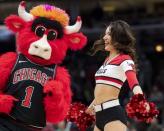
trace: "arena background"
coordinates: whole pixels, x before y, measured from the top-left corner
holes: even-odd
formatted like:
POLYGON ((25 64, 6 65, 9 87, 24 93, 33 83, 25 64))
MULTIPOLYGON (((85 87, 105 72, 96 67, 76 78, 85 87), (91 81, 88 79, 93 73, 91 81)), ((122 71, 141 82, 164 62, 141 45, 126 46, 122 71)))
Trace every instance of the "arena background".
MULTIPOLYGON (((147 99, 156 103, 160 112, 160 114, 158 118, 154 120, 152 124, 139 123, 129 119, 128 131, 164 131, 164 49, 164 0, 52 0, 42 0, 38 1, 34 0, 27 0, 27 12, 34 6, 39 4, 44 3, 55 5, 61 8, 66 10, 71 17, 70 24, 74 23, 79 14, 82 18, 83 22, 82 31, 88 38, 88 42, 86 47, 82 50, 77 52, 69 51, 66 58, 62 64, 68 68, 71 75, 72 81, 73 101, 81 102, 87 105, 93 100, 93 92, 95 84, 94 74, 99 67, 102 63, 105 58, 101 51, 94 56, 87 55, 92 46, 95 40, 99 39, 105 30, 110 21, 121 19, 129 23, 132 27, 136 37, 137 41, 137 49, 139 69, 138 77, 140 84, 146 95, 147 99)), ((0 54, 4 53, 8 51, 15 51, 15 35, 4 27, 4 18, 11 14, 17 14, 17 8, 20 1, 14 0, 0 0, 0 54)), ((63 122, 57 125, 53 125, 52 126, 50 122, 44 130, 59 131, 78 131, 77 127, 72 123, 63 122)), ((125 83, 125 88, 120 92, 124 92, 124 95, 120 95, 121 103, 123 107, 127 102, 131 93, 127 87, 127 83, 125 83)), ((86 130, 91 131, 93 127, 90 127, 86 130)))

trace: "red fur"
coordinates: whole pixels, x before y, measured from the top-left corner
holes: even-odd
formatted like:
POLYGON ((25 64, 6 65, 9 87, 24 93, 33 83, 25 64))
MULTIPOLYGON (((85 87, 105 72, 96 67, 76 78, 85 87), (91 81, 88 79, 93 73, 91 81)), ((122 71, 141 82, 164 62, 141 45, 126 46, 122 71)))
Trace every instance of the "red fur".
POLYGON ((56 79, 54 80, 49 81, 44 87, 44 93, 47 93, 47 95, 44 99, 45 108, 46 114, 46 118, 48 122, 57 123, 61 121, 65 118, 69 108, 71 102, 71 98, 70 81, 69 75, 67 71, 67 70, 61 67, 58 67, 57 70, 56 75, 56 79), (48 95, 49 94, 51 95, 48 95))
POLYGON ((11 52, 9 52, 0 56, 0 69, 1 67, 0 72, 1 79, 0 82, 0 92, 1 90, 0 99, 0 112, 2 113, 6 113, 8 114, 11 110, 13 106, 13 102, 16 100, 13 96, 7 95, 2 94, 4 89, 6 88, 7 82, 9 78, 9 76, 11 73, 11 71, 15 63, 16 59, 16 57, 17 57, 15 53, 11 52))
POLYGON ((40 39, 40 37, 36 36, 34 32, 31 30, 32 22, 26 22, 17 16, 13 15, 10 16, 5 19, 5 22, 9 29, 10 29, 15 32, 19 32, 17 36, 17 50, 23 54, 29 59, 34 62, 41 65, 45 65, 58 64, 62 62, 65 57, 68 48, 69 48, 73 50, 78 50, 82 48, 86 45, 87 39, 82 33, 78 33, 70 34, 68 35, 64 34, 63 38, 54 40, 52 41, 48 41, 52 49, 52 55, 50 59, 51 60, 46 60, 34 57, 27 53, 30 46, 30 44, 40 39), (20 28, 17 28, 14 26, 16 22, 19 26, 20 24, 20 28), (75 42, 80 41, 77 43, 75 42), (76 43, 73 43, 74 42, 76 43))
POLYGON ((78 50, 82 48, 86 45, 87 41, 87 37, 82 34, 84 33, 73 33, 75 34, 66 35, 68 43, 69 48, 71 48, 73 50, 78 50))
MULTIPOLYGON (((26 22, 18 16, 12 15, 7 18, 6 18, 5 22, 9 29, 13 31, 18 33, 16 39, 17 43, 17 51, 21 53, 25 56, 31 61, 37 64, 39 64, 43 66, 46 65, 58 64, 62 62, 65 57, 66 53, 69 48, 73 50, 77 50, 83 48, 87 42, 87 38, 81 33, 76 33, 68 35, 64 34, 62 38, 51 41, 47 41, 51 47, 52 51, 51 56, 49 60, 46 60, 39 58, 33 56, 28 53, 29 48, 32 43, 37 41, 41 39, 40 37, 36 36, 35 31, 34 33, 31 29, 32 23, 34 21, 26 22)), ((64 119, 70 106, 71 100, 70 78, 68 71, 65 68, 59 67, 58 67, 56 72, 56 76, 55 79, 50 81, 45 84, 44 89, 44 93, 48 94, 44 97, 44 103, 47 121, 51 122, 56 123, 64 119)), ((8 57, 4 57, 4 59, 0 59, 0 63, 4 66, 2 66, 0 66, 0 76, 4 76, 0 82, 0 89, 4 89, 6 87, 9 76, 16 60, 16 54, 12 54, 14 55, 8 55, 8 57), (3 64, 1 63, 5 63, 4 65, 3 64)))
POLYGON ((32 61, 41 65, 45 65, 58 64, 62 62, 65 57, 68 47, 67 44, 66 44, 64 39, 52 41, 49 41, 49 43, 51 46, 53 54, 52 52, 50 60, 47 61, 47 60, 42 59, 34 57, 29 54, 28 53, 29 43, 31 43, 40 39, 36 37, 33 32, 26 29, 27 30, 21 31, 21 35, 18 38, 18 43, 19 47, 18 50, 23 53, 26 57, 32 61), (31 39, 28 38, 30 37, 31 39))
POLYGON ((64 86, 63 90, 64 94, 63 93, 65 100, 68 100, 65 102, 70 103, 71 101, 71 96, 72 96, 70 88, 70 76, 68 72, 65 68, 61 67, 58 67, 57 69, 56 80, 61 81, 62 82, 64 86))
POLYGON ((0 94, 0 113, 4 113, 9 114, 14 104, 14 101, 17 101, 17 99, 10 95, 8 95, 0 94))
POLYGON ((9 53, 6 53, 0 56, 0 76, 1 76, 0 80, 1 78, 0 83, 0 90, 2 90, 6 87, 8 79, 9 79, 9 76, 14 65, 16 61, 16 56, 17 58, 16 53, 11 52, 7 52, 9 53))
POLYGON ((23 20, 19 17, 15 15, 11 15, 9 16, 5 19, 5 23, 9 29, 15 32, 17 32, 24 28, 24 27, 26 24, 24 20, 23 20))
MULTIPOLYGON (((77 50, 83 48, 85 45, 87 40, 85 36, 82 33, 65 36, 61 39, 57 39, 53 41, 48 41, 52 49, 52 55, 49 61, 45 60, 31 56, 32 55, 28 54, 28 50, 30 45, 29 44, 40 39, 40 37, 37 37, 34 32, 30 31, 32 30, 28 28, 26 28, 20 31, 20 33, 22 35, 17 35, 20 36, 16 39, 18 39, 18 43, 16 43, 20 46, 18 46, 18 50, 21 52, 28 58, 32 61, 39 64, 44 65, 58 64, 62 62, 65 57, 66 53, 68 49, 68 47, 74 50, 77 50), (77 38, 76 37, 80 39, 80 42, 78 43, 71 43, 71 39, 77 38), (30 36, 30 40, 29 38, 30 36)), ((29 23, 25 26, 30 27, 31 25, 31 23, 29 23)))

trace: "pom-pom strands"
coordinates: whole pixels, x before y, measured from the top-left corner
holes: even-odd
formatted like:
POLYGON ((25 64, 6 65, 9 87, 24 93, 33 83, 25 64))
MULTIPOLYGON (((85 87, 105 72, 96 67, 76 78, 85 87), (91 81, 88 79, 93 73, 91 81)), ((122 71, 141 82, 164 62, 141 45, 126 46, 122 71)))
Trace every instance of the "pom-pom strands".
POLYGON ((155 104, 152 102, 147 102, 143 94, 137 94, 133 96, 130 101, 126 106, 126 111, 129 117, 132 118, 133 118, 139 121, 143 121, 147 123, 150 123, 153 119, 154 117, 158 117, 156 116, 160 113, 159 112, 156 108, 155 104))
POLYGON ((80 130, 81 131, 86 131, 86 128, 91 125, 92 125, 95 120, 94 116, 88 115, 90 114, 85 113, 86 108, 84 104, 78 103, 73 103, 72 105, 71 103, 70 109, 67 116, 67 121, 73 122, 77 125, 80 130))

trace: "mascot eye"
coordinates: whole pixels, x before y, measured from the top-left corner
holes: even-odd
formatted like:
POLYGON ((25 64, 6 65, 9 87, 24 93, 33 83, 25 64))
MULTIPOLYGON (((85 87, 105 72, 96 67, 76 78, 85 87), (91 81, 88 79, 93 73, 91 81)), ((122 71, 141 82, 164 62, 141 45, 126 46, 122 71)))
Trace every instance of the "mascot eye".
POLYGON ((53 30, 50 30, 48 33, 47 38, 49 40, 53 40, 57 38, 57 31, 53 30))
POLYGON ((42 37, 44 34, 46 30, 47 29, 43 26, 37 26, 35 30, 35 34, 40 37, 42 37))

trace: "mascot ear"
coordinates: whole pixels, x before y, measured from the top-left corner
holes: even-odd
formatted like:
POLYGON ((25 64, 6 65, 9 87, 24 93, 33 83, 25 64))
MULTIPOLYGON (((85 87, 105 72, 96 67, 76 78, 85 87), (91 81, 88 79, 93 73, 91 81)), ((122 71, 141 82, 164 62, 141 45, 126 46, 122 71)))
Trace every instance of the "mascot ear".
POLYGON ((8 28, 14 32, 18 32, 23 29, 26 23, 25 21, 18 16, 16 15, 12 15, 8 16, 5 20, 5 23, 8 28))
POLYGON ((71 34, 67 35, 68 39, 67 37, 68 43, 68 47, 73 50, 78 50, 82 48, 86 45, 87 41, 87 37, 84 35, 82 34, 84 33, 73 33, 75 34, 71 34))

